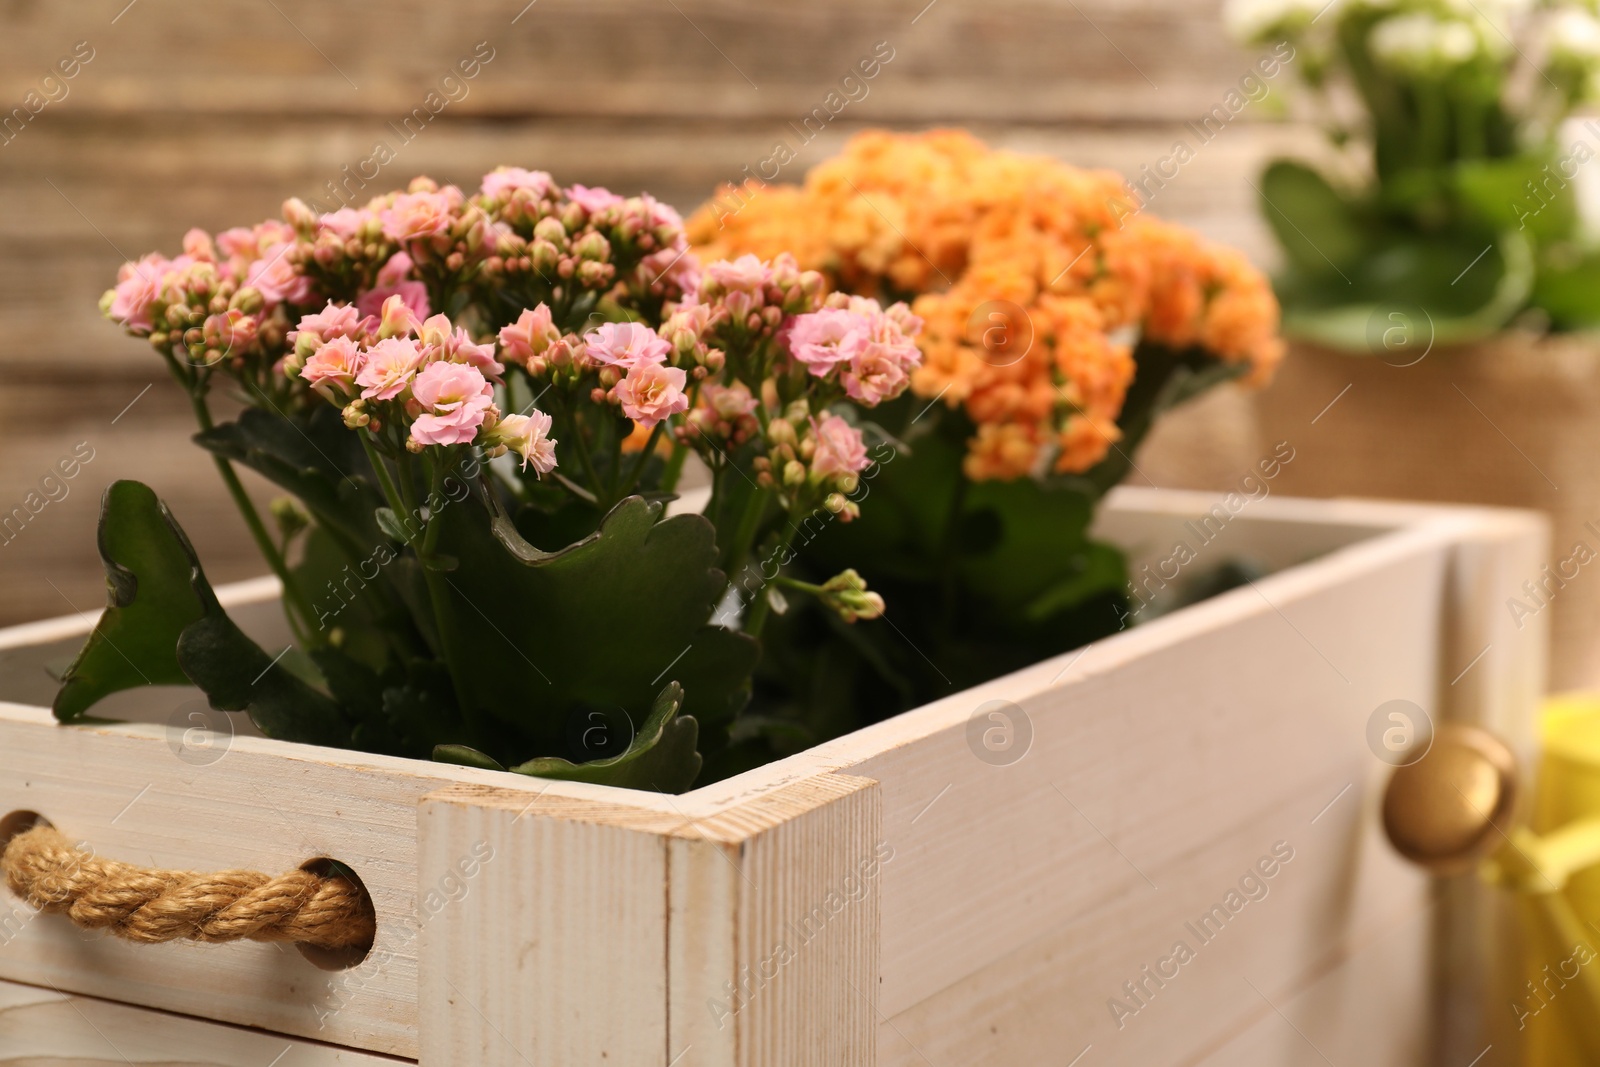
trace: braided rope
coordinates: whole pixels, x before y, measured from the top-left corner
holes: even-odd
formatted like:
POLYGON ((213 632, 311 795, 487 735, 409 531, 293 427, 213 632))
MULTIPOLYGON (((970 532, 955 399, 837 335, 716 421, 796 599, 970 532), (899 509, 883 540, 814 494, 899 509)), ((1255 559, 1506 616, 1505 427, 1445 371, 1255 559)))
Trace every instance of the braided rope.
POLYGON ((76 925, 144 943, 189 939, 205 942, 245 940, 291 942, 332 949, 371 945, 376 919, 368 896, 351 880, 297 869, 276 877, 243 869, 204 873, 144 868, 98 857, 90 850, 76 847, 54 827, 42 823, 13 837, 0 854, 0 868, 11 891, 43 912, 68 915, 76 925))

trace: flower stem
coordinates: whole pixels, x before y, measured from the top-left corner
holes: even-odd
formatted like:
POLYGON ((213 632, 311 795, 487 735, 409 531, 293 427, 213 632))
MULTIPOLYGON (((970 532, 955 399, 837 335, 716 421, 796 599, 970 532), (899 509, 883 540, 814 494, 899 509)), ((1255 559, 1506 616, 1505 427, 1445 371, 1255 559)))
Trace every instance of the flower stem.
MULTIPOLYGON (((287 616, 297 641, 304 647, 311 645, 309 629, 315 617, 302 592, 292 579, 283 555, 274 543, 265 525, 228 459, 212 452, 214 463, 261 553, 282 586, 287 616)), ((197 386, 188 390, 192 406, 202 431, 208 432, 214 429, 214 423, 201 388, 197 386)))
POLYGON ((663 492, 673 492, 681 475, 689 450, 687 445, 680 442, 675 444, 672 453, 667 460, 664 467, 659 488, 663 492))
MULTIPOLYGON (((759 637, 772 608, 768 590, 780 576, 775 569, 773 579, 766 578, 764 565, 761 569, 761 584, 756 592, 749 612, 745 620, 743 630, 752 637, 759 637)), ((792 520, 792 516, 786 516, 789 520, 787 529, 780 537, 777 545, 770 558, 778 560, 777 567, 781 569, 789 550, 799 529, 792 520)))
POLYGON ((667 424, 667 420, 662 420, 656 424, 647 442, 623 483, 624 488, 617 494, 619 499, 630 494, 637 486, 646 466, 658 443, 667 424))

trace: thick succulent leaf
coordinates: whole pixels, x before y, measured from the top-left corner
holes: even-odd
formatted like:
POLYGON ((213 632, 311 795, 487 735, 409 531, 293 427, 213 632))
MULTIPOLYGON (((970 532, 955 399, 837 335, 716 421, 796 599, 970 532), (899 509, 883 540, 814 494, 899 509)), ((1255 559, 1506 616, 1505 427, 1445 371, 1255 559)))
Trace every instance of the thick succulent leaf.
POLYGON ((510 732, 505 751, 496 746, 487 754, 503 761, 518 757, 513 747, 549 754, 564 752, 569 718, 591 708, 621 708, 632 714, 643 712, 666 681, 686 682, 685 714, 725 719, 740 700, 758 647, 750 637, 707 623, 726 582, 716 566, 712 524, 694 514, 662 519, 663 506, 634 496, 617 505, 591 537, 556 553, 543 552, 523 540, 492 499, 480 494, 440 512, 439 548, 460 561, 456 571, 433 576, 443 591, 447 656, 470 722, 498 722, 510 732))
POLYGON ((292 418, 255 408, 246 409, 236 422, 222 424, 194 436, 197 445, 252 469, 300 499, 320 523, 331 528, 356 545, 371 546, 382 536, 373 513, 383 503, 356 435, 345 428, 335 407, 320 404, 308 418, 292 418))
POLYGON ((268 736, 320 744, 348 744, 348 730, 337 704, 301 675, 316 666, 299 663, 288 648, 272 657, 239 630, 221 607, 183 530, 150 488, 133 481, 118 481, 107 490, 102 509, 100 538, 111 590, 110 605, 68 675, 56 700, 56 715, 65 722, 78 718, 91 704, 110 693, 137 685, 194 683, 219 711, 246 711, 268 736))
POLYGON ((533 776, 675 793, 688 790, 699 772, 702 760, 696 748, 698 730, 695 718, 680 713, 684 700, 684 690, 675 682, 669 684, 657 695, 649 715, 637 732, 627 750, 616 757, 580 763, 553 757, 534 759, 510 768, 513 772, 533 776))
POLYGON ((177 641, 177 658, 188 678, 203 690, 212 706, 221 711, 246 711, 257 727, 270 738, 341 747, 350 745, 350 726, 336 701, 310 684, 286 663, 288 648, 273 656, 244 634, 225 613, 197 565, 194 569, 194 588, 203 608, 202 617, 184 630, 177 641))
POLYGON ((188 685, 175 651, 180 633, 203 616, 203 607, 190 582, 194 554, 178 525, 153 490, 139 482, 124 480, 113 483, 103 496, 98 532, 99 551, 107 573, 108 605, 83 648, 65 672, 53 705, 56 717, 63 722, 79 719, 89 707, 112 693, 145 685, 188 685))

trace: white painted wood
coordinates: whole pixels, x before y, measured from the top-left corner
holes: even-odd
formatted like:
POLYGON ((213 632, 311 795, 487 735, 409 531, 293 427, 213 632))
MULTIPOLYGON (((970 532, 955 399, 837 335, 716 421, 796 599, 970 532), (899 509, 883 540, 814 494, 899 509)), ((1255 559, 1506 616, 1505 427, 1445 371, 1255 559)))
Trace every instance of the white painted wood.
POLYGON ((290 1039, 261 1031, 243 1029, 82 996, 69 996, 53 990, 0 981, 0 1064, 4 1067, 171 1067, 178 1064, 223 1067, 375 1067, 402 1062, 349 1049, 290 1039))
MULTIPOLYGON (((1366 749, 1366 718, 1382 701, 1404 697, 1436 715, 1492 722, 1515 735, 1531 717, 1545 648, 1542 630, 1506 631, 1503 601, 1543 557, 1543 528, 1535 517, 1492 510, 1264 498, 1235 509, 1195 566, 1247 554, 1277 572, 1218 598, 1150 620, 1105 640, 691 794, 666 797, 241 738, 204 774, 171 756, 159 724, 57 729, 41 710, 0 705, 0 810, 35 809, 112 855, 194 866, 289 866, 322 851, 352 863, 380 900, 380 956, 319 1035, 441 1064, 610 1062, 720 1065, 1065 1062, 1089 1043, 1116 1054, 1089 1062, 1190 1063, 1247 1036, 1262 1018, 1233 975, 1249 976, 1272 1001, 1315 987, 1348 1023, 1355 989, 1407 1005, 1433 998, 1440 951, 1366 972, 1346 966, 1366 944, 1428 906, 1429 883, 1394 859, 1378 838, 1372 809, 1388 768, 1366 749), (1297 856, 1183 975, 1119 1029, 1106 1002, 1279 839, 1297 856), (749 967, 855 863, 880 847, 892 853, 836 927, 785 965, 720 1031, 706 1001, 749 967), (1008 767, 983 761, 968 741, 968 718, 996 699, 1017 705, 1033 727, 1028 755, 1008 767), (438 910, 416 907, 480 843, 494 852, 438 910), (1463 674, 1480 639, 1494 646, 1463 674), (282 814, 250 793, 269 789, 282 814)), ((304 1034, 327 1010, 326 976, 278 949, 87 946, 57 919, 36 919, 0 951, 0 977, 43 969, 61 986, 304 1034)), ((1160 561, 1218 501, 1213 495, 1118 489, 1098 527, 1142 561, 1160 561)), ((1434 1047, 1430 1010, 1400 1014, 1395 1048, 1434 1047)), ((1446 988, 1458 1004, 1484 1006, 1480 982, 1446 988)), ((0 682, 26 666, 26 649, 12 649, 0 682)))
POLYGON ((876 1063, 877 979, 880 973, 880 881, 892 854, 881 837, 881 800, 877 782, 857 777, 824 775, 794 784, 722 814, 693 820, 675 829, 669 844, 669 1056, 703 1067, 788 1067, 800 1063, 831 1067, 868 1067, 876 1063))
POLYGON ((487 787, 456 786, 425 798, 420 813, 422 903, 421 950, 425 965, 419 989, 422 1062, 507 1067, 553 1064, 652 1064, 660 1061, 667 1042, 667 893, 665 835, 684 821, 675 815, 542 793, 529 794, 487 787), (468 878, 473 858, 482 859, 481 867, 468 878))

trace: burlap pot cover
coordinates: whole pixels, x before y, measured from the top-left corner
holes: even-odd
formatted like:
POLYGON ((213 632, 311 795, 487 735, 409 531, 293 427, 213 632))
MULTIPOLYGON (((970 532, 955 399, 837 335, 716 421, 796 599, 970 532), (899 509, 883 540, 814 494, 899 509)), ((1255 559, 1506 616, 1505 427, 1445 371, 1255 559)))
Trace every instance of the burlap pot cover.
POLYGON ((1552 684, 1558 689, 1600 685, 1600 338, 1575 336, 1543 337, 1510 333, 1484 343, 1376 358, 1295 344, 1271 386, 1256 396, 1257 423, 1263 441, 1290 441, 1296 458, 1284 467, 1273 490, 1300 496, 1360 496, 1522 507, 1545 511, 1553 524, 1550 568, 1528 576, 1522 597, 1508 600, 1506 611, 1520 620, 1544 610, 1552 613, 1552 684))

